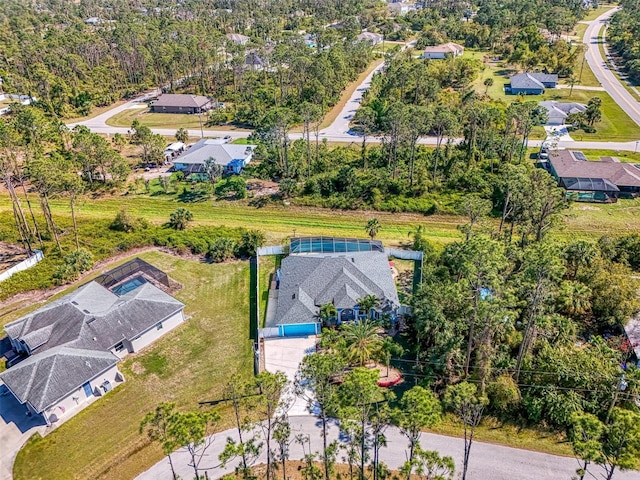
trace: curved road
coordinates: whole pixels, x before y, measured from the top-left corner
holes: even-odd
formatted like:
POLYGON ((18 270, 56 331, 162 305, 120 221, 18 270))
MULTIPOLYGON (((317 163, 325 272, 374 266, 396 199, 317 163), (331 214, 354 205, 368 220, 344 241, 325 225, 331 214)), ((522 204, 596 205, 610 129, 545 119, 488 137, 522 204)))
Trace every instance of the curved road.
MULTIPOLYGON (((572 478, 579 465, 576 459, 478 442, 474 442, 471 451, 468 476, 469 480, 556 480, 572 478)), ((218 478, 225 474, 232 473, 239 462, 233 462, 223 468, 219 466, 218 457, 225 445, 226 439, 230 437, 237 441, 237 434, 235 430, 228 430, 212 436, 213 444, 200 463, 201 468, 206 469, 210 478, 218 478)), ((456 479, 462 470, 463 440, 459 438, 423 433, 420 439, 421 446, 428 450, 436 450, 442 455, 453 456, 456 466, 456 479)), ((398 469, 406 460, 407 440, 396 427, 391 427, 386 431, 387 445, 380 452, 381 461, 393 469, 398 469)), ((295 438, 298 434, 309 435, 311 450, 320 453, 322 442, 318 418, 310 416, 289 417, 292 431, 291 438, 295 438)), ((136 480, 172 480, 168 459, 164 459, 136 478, 136 480)), ((192 468, 188 466, 189 456, 184 448, 172 453, 172 461, 180 478, 193 478, 194 474, 192 468)), ((288 456, 292 460, 302 459, 304 455, 301 447, 298 443, 292 442, 288 456)), ((638 478, 638 472, 616 472, 615 480, 630 480, 638 478)), ((599 478, 605 472, 600 466, 591 466, 588 471, 595 476, 589 478, 599 478)), ((330 441, 339 438, 339 430, 336 424, 332 424, 329 433, 330 441)), ((340 450, 337 461, 341 462, 345 452, 340 450)), ((256 463, 264 463, 265 459, 263 454, 256 463)))
MULTIPOLYGON (((588 47, 585 57, 589 65, 604 88, 629 116, 640 126, 640 104, 620 83, 613 73, 609 70, 601 56, 598 46, 598 35, 603 25, 618 8, 608 11, 590 23, 582 39, 588 47)), ((349 133, 349 123, 358 108, 364 92, 369 88, 373 75, 382 69, 383 63, 371 72, 356 89, 332 124, 320 131, 320 138, 335 142, 361 142, 363 137, 349 133)), ((109 134, 127 134, 130 129, 122 127, 113 127, 106 124, 106 120, 116 114, 130 108, 138 108, 153 93, 148 93, 91 119, 67 125, 71 128, 76 125, 84 125, 96 133, 109 134)), ((560 148, 589 149, 602 149, 640 152, 640 139, 637 141, 622 142, 572 141, 559 141, 560 148)), ((205 130, 204 135, 208 137, 217 137, 246 138, 251 133, 247 131, 205 130)), ((176 129, 153 129, 154 132, 167 136, 173 136, 176 129)), ((423 137, 419 143, 427 145, 436 145, 436 137, 423 137)), ((200 138, 201 132, 198 128, 189 131, 190 138, 200 138)), ((289 138, 296 139, 303 138, 301 133, 291 133, 289 138)), ((531 140, 529 146, 540 146, 542 141, 531 140)), ((380 138, 370 137, 369 142, 380 142, 380 138)))
POLYGON ((619 6, 604 13, 590 23, 584 34, 583 43, 588 47, 585 57, 595 76, 607 92, 622 109, 632 118, 634 122, 640 126, 640 104, 631 93, 628 92, 608 66, 600 51, 598 38, 603 27, 614 13, 619 10, 619 6))

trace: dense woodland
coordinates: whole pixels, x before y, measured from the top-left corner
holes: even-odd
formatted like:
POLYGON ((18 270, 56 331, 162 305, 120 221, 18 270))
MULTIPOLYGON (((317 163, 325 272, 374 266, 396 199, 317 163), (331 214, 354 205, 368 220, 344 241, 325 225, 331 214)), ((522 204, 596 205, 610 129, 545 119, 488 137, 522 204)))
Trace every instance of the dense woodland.
POLYGON ((622 57, 626 71, 634 82, 640 82, 640 3, 636 0, 624 0, 619 3, 624 9, 615 13, 611 19, 610 24, 607 30, 607 41, 613 47, 614 51, 622 57))

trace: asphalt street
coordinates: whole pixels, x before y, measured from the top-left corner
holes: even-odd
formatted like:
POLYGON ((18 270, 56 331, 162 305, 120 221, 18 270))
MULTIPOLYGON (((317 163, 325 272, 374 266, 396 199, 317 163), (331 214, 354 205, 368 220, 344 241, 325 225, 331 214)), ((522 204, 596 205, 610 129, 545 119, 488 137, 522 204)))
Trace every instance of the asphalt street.
MULTIPOLYGON (((474 442, 470 457, 468 480, 570 480, 579 466, 577 459, 478 442, 474 442)), ((206 469, 210 478, 218 478, 225 474, 233 472, 238 462, 231 463, 224 468, 219 466, 218 456, 224 448, 227 437, 237 440, 236 430, 228 430, 214 435, 212 444, 200 464, 200 468, 206 469)), ((428 450, 436 450, 442 455, 452 456, 455 461, 457 474, 461 473, 463 452, 463 439, 431 434, 423 434, 420 440, 421 446, 428 450)), ((398 469, 406 460, 407 441, 397 428, 391 427, 385 432, 387 439, 387 446, 381 449, 381 460, 392 469, 398 469)), ((309 438, 311 450, 320 452, 322 443, 318 418, 309 416, 290 417, 293 438, 300 434, 309 438)), ((138 476, 135 480, 172 480, 168 459, 164 458, 150 469, 138 476)), ((180 478, 192 478, 195 474, 189 465, 190 457, 184 448, 172 454, 172 461, 180 478)), ((303 459, 303 451, 300 444, 293 442, 290 447, 290 460, 303 459)), ((639 472, 620 472, 615 475, 616 480, 638 480, 640 476, 639 472)), ((593 475, 587 477, 599 479, 604 471, 598 466, 588 468, 593 475)), ((330 430, 330 440, 338 439, 339 428, 334 423, 330 430)), ((253 464, 264 463, 265 453, 253 464)), ((341 451, 337 456, 340 463, 345 452, 341 451)))
POLYGON ((584 33, 583 42, 587 47, 587 51, 585 57, 595 76, 607 92, 622 109, 640 126, 640 104, 630 92, 626 90, 612 71, 611 71, 601 53, 599 46, 600 42, 598 38, 604 26, 610 18, 620 8, 614 8, 601 15, 595 20, 591 22, 584 33))

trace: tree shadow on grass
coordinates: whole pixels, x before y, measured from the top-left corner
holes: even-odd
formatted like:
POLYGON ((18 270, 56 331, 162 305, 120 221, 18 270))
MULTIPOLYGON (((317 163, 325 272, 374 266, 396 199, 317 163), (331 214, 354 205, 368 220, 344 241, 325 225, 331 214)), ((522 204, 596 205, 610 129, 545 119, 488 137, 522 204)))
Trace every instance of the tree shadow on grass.
POLYGON ((197 203, 207 201, 210 197, 210 193, 205 191, 198 190, 192 191, 183 190, 180 194, 177 195, 177 200, 182 203, 197 203))

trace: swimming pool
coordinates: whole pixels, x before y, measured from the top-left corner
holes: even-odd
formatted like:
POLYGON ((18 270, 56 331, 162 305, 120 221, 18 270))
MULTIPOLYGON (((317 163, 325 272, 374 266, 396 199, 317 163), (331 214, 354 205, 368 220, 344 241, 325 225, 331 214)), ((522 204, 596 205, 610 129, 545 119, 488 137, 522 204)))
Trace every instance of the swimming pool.
POLYGON ((147 282, 142 276, 137 276, 123 284, 119 285, 112 289, 112 292, 119 296, 125 295, 127 293, 137 288, 147 282))

